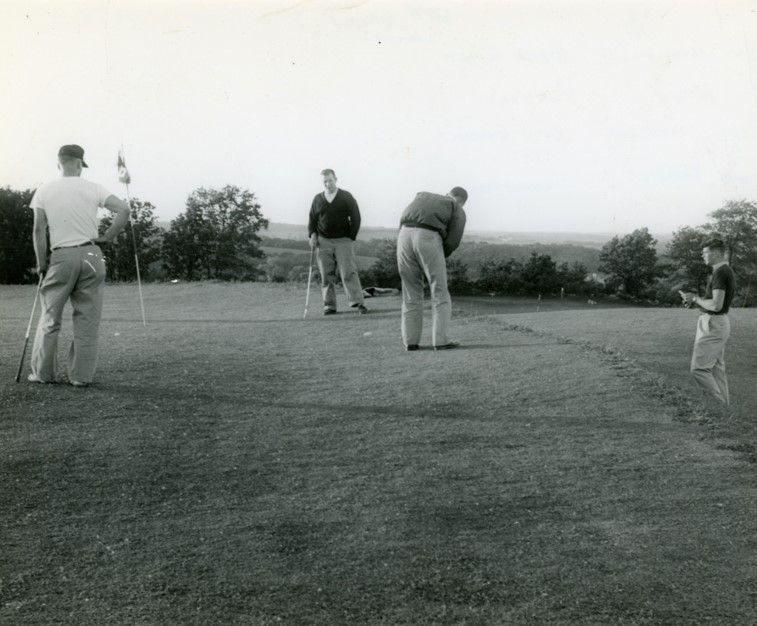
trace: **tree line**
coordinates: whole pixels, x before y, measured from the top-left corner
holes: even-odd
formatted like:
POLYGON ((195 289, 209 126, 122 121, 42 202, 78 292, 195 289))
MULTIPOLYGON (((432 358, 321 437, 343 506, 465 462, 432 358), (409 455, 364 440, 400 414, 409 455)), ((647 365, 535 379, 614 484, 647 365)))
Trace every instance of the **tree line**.
MULTIPOLYGON (((698 227, 685 226, 676 231, 661 255, 657 250, 657 243, 646 227, 611 239, 598 251, 578 246, 558 246, 532 245, 530 256, 515 258, 522 246, 466 242, 448 261, 449 287, 453 293, 481 293, 505 295, 555 295, 560 293, 597 296, 604 294, 665 304, 678 302, 678 289, 702 292, 710 271, 701 258, 702 243, 716 234, 723 238, 738 282, 737 302, 744 305, 754 301, 757 281, 757 203, 745 200, 729 201, 709 215, 710 221, 698 227), (558 253, 562 262, 552 259, 558 253)), ((199 187, 187 199, 185 210, 165 228, 158 225, 154 205, 136 198, 131 199, 131 222, 115 242, 104 250, 109 281, 135 281, 134 240, 138 252, 143 279, 298 281, 307 276, 309 257, 307 241, 266 239, 265 246, 297 250, 265 257, 259 232, 269 226, 254 192, 229 185, 219 189, 199 187)), ((33 212, 28 208, 34 190, 0 189, 0 284, 34 283, 35 261, 32 242, 33 212)), ((396 242, 391 240, 356 241, 356 254, 377 259, 360 273, 365 286, 400 287, 396 261, 396 242)), ((100 225, 101 234, 111 224, 110 216, 105 216, 100 225)))
MULTIPOLYGON (((257 233, 268 226, 268 220, 263 217, 260 203, 252 192, 230 185, 219 189, 197 188, 188 197, 185 211, 172 221, 167 230, 158 225, 154 204, 135 198, 130 198, 131 216, 125 229, 112 244, 103 247, 107 276, 110 281, 136 281, 134 250, 136 244, 142 277, 146 280, 162 280, 168 277, 189 280, 215 279, 224 280, 258 280, 262 274, 261 263, 264 255, 260 248, 261 240, 257 233)), ((36 263, 32 240, 33 213, 29 207, 34 190, 17 191, 0 187, 0 284, 36 283, 35 269, 36 263)), ((99 233, 103 234, 113 221, 107 214, 100 222, 99 233)))

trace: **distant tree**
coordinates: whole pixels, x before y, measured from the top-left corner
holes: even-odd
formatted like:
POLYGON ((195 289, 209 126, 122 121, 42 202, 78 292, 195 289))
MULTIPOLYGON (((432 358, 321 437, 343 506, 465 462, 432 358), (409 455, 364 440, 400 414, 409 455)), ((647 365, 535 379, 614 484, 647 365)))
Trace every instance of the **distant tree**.
POLYGON ((599 270, 608 275, 608 287, 615 289, 621 287, 631 296, 640 296, 643 290, 654 282, 657 272, 656 240, 652 237, 647 228, 640 228, 621 238, 616 236, 604 245, 600 253, 600 263, 599 270))
POLYGON ((183 277, 190 280, 203 278, 228 280, 232 279, 255 280, 260 274, 259 260, 265 256, 260 247, 261 240, 256 232, 268 226, 268 220, 263 217, 260 204, 253 193, 235 186, 228 185, 219 190, 199 188, 188 197, 186 211, 171 222, 171 227, 163 239, 164 261, 167 270, 171 275, 183 277))
POLYGON ((401 288, 401 281, 397 264, 397 245, 396 240, 383 240, 380 247, 376 252, 377 259, 367 272, 362 273, 361 281, 364 286, 373 286, 389 288, 401 288))
POLYGON ((269 254, 260 266, 267 282, 275 282, 296 281, 301 279, 302 271, 304 270, 306 279, 308 268, 307 269, 308 257, 302 254, 297 254, 289 252, 285 252, 278 254, 269 254))
POLYGON ((666 253, 670 260, 670 269, 664 273, 671 277, 671 284, 679 289, 693 289, 699 293, 706 283, 710 270, 703 260, 702 255, 703 244, 708 237, 708 233, 703 229, 686 226, 676 231, 667 246, 666 253))
POLYGON ((34 191, 30 190, 17 191, 5 186, 0 191, 0 284, 18 284, 36 281, 34 270, 36 266, 36 260, 33 247, 33 212, 29 207, 34 191))
POLYGON ((476 283, 478 288, 488 293, 503 294, 514 294, 521 293, 524 287, 523 272, 523 265, 518 261, 514 259, 506 261, 485 261, 479 265, 479 277, 476 283))
POLYGON ((523 267, 523 289, 525 293, 532 294, 541 294, 545 295, 554 293, 559 290, 559 280, 556 265, 549 255, 532 252, 530 257, 523 267))
POLYGON ((448 289, 451 293, 460 294, 470 292, 472 285, 468 277, 467 266, 458 258, 447 258, 446 264, 447 270, 448 289))
POLYGON ((166 270, 170 276, 184 278, 188 280, 200 279, 204 260, 210 253, 210 243, 212 236, 207 225, 203 220, 201 214, 185 212, 173 220, 163 239, 163 262, 166 270))
POLYGON ((473 271, 486 261, 505 262, 512 258, 526 264, 532 252, 548 255, 558 264, 565 262, 571 264, 575 262, 583 264, 589 271, 596 272, 599 264, 599 249, 572 244, 550 244, 530 243, 526 244, 492 243, 464 240, 454 256, 459 259, 473 271))
POLYGON ((757 203, 744 200, 726 202, 723 207, 709 214, 713 221, 704 227, 711 234, 717 233, 724 238, 731 265, 739 269, 752 273, 757 269, 757 203))
MULTIPOLYGON (((156 224, 155 207, 149 202, 144 202, 136 198, 130 198, 131 220, 123 231, 112 244, 102 248, 106 261, 106 270, 108 279, 115 281, 131 281, 136 280, 136 266, 134 256, 134 244, 132 240, 132 228, 134 229, 141 279, 148 279, 150 275, 150 265, 160 259, 162 239, 165 232, 156 224)), ((112 223, 112 215, 106 215, 100 222, 99 231, 102 235, 112 223)))
POLYGON ((724 238, 730 265, 732 266, 737 278, 737 284, 738 298, 742 306, 746 306, 755 301, 755 284, 757 280, 757 202, 744 200, 726 202, 722 208, 712 212, 710 216, 714 220, 705 226, 710 234, 718 234, 724 238))
POLYGON ((566 262, 561 264, 557 269, 557 277, 560 288, 564 289, 566 294, 583 295, 586 291, 588 286, 586 280, 588 273, 587 267, 580 263, 574 262, 571 266, 566 262))

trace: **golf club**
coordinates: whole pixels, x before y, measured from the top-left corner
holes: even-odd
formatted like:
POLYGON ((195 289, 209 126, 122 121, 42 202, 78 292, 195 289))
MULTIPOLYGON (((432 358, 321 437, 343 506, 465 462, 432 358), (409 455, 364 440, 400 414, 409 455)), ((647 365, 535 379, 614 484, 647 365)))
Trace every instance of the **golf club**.
POLYGON ((40 275, 36 291, 32 309, 28 324, 23 348, 15 380, 17 384, 20 380, 21 372, 22 372, 25 355, 27 348, 30 335, 30 331, 40 293, 42 283, 44 276, 40 275))
POLYGON ((312 275, 314 259, 315 251, 315 247, 311 247, 311 252, 309 266, 308 278, 306 298, 304 314, 302 319, 305 319, 307 315, 309 303, 310 291, 312 275))

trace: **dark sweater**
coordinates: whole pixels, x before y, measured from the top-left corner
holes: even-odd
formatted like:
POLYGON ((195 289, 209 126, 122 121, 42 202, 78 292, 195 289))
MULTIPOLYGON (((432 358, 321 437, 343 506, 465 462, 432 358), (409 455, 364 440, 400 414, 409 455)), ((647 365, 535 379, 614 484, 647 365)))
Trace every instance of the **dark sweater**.
POLYGON ((309 215, 308 236, 316 232, 321 236, 327 238, 338 238, 349 237, 352 241, 356 239, 360 226, 360 212, 356 201, 350 193, 342 189, 338 189, 336 195, 330 204, 325 197, 325 192, 321 192, 314 197, 309 215))

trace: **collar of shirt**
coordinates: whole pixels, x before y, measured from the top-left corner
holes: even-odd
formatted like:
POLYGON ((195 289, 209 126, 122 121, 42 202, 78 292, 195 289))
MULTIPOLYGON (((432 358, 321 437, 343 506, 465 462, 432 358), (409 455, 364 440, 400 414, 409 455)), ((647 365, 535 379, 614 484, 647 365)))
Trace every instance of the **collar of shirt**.
POLYGON ((712 268, 713 273, 720 267, 724 265, 728 265, 727 261, 721 261, 721 262, 714 265, 713 266, 713 270, 712 268))

